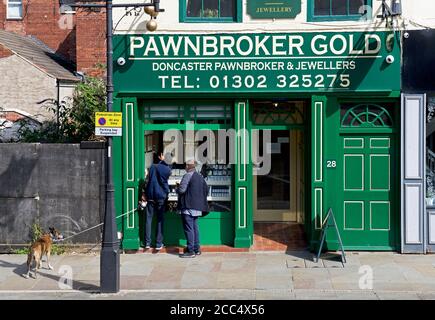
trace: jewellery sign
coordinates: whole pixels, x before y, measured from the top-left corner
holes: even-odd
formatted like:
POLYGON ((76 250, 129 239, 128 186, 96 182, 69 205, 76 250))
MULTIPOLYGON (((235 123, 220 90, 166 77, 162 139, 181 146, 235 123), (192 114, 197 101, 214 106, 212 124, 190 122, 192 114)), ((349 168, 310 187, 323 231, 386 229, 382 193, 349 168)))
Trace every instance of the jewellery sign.
POLYGON ((301 0, 247 0, 247 13, 254 19, 291 19, 296 17, 301 11, 301 0))
POLYGON ((283 92, 335 92, 358 91, 387 91, 400 90, 400 51, 396 41, 399 34, 384 32, 372 33, 308 33, 290 34, 286 33, 260 34, 228 34, 182 35, 178 34, 146 35, 117 35, 114 39, 114 77, 115 91, 129 93, 138 92, 190 93, 283 92))

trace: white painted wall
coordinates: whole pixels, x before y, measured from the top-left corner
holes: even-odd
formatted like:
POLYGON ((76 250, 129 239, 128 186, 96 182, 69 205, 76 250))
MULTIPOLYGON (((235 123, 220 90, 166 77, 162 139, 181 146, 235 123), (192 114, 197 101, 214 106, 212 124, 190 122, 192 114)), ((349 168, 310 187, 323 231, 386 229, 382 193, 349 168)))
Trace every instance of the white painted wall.
POLYGON ((37 103, 45 99, 56 98, 57 96, 56 80, 21 58, 16 55, 12 55, 8 57, 0 59, 0 107, 6 110, 12 109, 25 111, 39 121, 52 118, 54 114, 37 103))
POLYGON ((60 81, 59 84, 59 101, 67 100, 70 98, 72 98, 76 85, 72 83, 68 82, 64 82, 60 81))
MULTIPOLYGON (((246 14, 247 0, 243 0, 243 23, 179 23, 179 0, 162 0, 160 5, 166 12, 160 13, 157 18, 158 28, 155 33, 182 33, 247 32, 263 32, 284 31, 288 32, 303 31, 323 31, 346 30, 350 31, 355 30, 381 30, 385 29, 385 21, 376 17, 381 11, 381 0, 373 0, 373 19, 369 21, 314 22, 307 22, 307 2, 310 0, 301 0, 302 12, 294 19, 276 19, 253 20, 246 14)), ((435 0, 401 0, 402 4, 402 16, 397 19, 397 27, 403 30, 421 29, 421 25, 431 27, 435 27, 435 0)), ((115 33, 149 33, 146 29, 146 23, 150 16, 141 11, 139 16, 124 16, 126 11, 122 8, 114 8, 114 26, 116 26, 115 33)), ((131 3, 131 0, 114 0, 114 3, 131 3)), ((387 4, 391 4, 391 0, 387 0, 387 4)))

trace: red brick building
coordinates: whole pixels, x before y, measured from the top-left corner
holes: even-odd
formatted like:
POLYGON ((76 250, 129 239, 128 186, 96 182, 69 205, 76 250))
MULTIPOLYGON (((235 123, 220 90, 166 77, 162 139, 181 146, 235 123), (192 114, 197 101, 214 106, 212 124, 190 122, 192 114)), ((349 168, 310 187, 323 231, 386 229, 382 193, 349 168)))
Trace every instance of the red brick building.
MULTIPOLYGON (((77 71, 82 72, 88 75, 102 76, 104 72, 101 67, 106 64, 105 51, 106 46, 105 39, 105 9, 72 9, 66 5, 75 1, 61 0, 1 0, 0 5, 0 29, 35 37, 57 53, 75 64, 77 71)), ((8 52, 0 49, 0 57, 8 56, 8 52)))

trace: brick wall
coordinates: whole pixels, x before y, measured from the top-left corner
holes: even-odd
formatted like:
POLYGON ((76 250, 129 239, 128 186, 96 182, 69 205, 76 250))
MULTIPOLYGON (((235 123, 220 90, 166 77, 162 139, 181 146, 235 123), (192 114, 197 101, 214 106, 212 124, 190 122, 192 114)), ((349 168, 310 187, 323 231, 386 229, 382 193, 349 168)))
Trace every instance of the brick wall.
POLYGON ((105 38, 105 8, 97 11, 78 9, 76 14, 60 14, 60 9, 59 0, 23 0, 23 20, 10 20, 6 19, 6 7, 5 2, 0 0, 0 28, 9 31, 25 35, 31 35, 36 37, 59 54, 77 64, 77 70, 84 72, 89 75, 103 76, 104 72, 97 67, 101 64, 105 66, 106 61, 105 56, 106 49, 105 38))
POLYGON ((94 12, 90 10, 81 9, 77 11, 76 24, 76 29, 77 35, 76 39, 77 61, 77 70, 93 76, 104 76, 105 72, 106 58, 106 25, 105 14, 106 10, 102 9, 98 12, 94 12))
POLYGON ((64 57, 75 62, 75 15, 60 15, 59 0, 23 0, 23 20, 10 20, 6 19, 6 6, 4 1, 0 1, 0 27, 6 30, 24 35, 31 35, 35 36, 64 57))

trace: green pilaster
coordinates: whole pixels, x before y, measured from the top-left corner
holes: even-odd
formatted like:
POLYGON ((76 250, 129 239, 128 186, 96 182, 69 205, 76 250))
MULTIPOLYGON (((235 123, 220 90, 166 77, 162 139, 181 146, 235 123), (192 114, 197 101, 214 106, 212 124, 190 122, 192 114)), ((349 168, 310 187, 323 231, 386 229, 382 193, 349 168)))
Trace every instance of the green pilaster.
POLYGON ((235 147, 235 157, 236 161, 234 173, 234 192, 235 232, 234 247, 250 247, 253 242, 253 221, 252 198, 252 167, 250 159, 250 130, 249 105, 247 100, 235 102, 234 115, 234 127, 236 132, 235 147))
MULTIPOLYGON (((339 130, 340 126, 340 108, 338 100, 336 96, 328 96, 325 108, 324 145, 324 163, 325 175, 324 179, 325 183, 325 189, 329 196, 324 198, 324 216, 331 207, 333 211, 338 225, 341 218, 341 212, 339 204, 339 200, 341 197, 339 193, 340 187, 340 182, 343 176, 342 165, 342 158, 340 154, 340 134, 339 130), (330 165, 335 160, 335 166, 330 165)), ((326 240, 326 248, 329 250, 339 250, 339 245, 335 231, 328 229, 326 240)))
POLYGON ((310 243, 311 249, 315 249, 315 245, 318 241, 319 234, 326 211, 324 198, 326 200, 325 179, 325 141, 324 137, 325 127, 325 115, 327 98, 323 96, 312 96, 311 111, 311 159, 312 157, 311 166, 311 197, 312 201, 311 208, 311 241, 310 243))
POLYGON ((141 127, 139 121, 137 100, 134 98, 122 99, 123 125, 122 150, 123 154, 123 166, 122 170, 123 176, 123 213, 129 213, 122 217, 123 223, 123 240, 122 245, 124 249, 137 249, 140 247, 139 232, 139 221, 137 211, 132 211, 137 208, 138 198, 138 186, 140 177, 142 177, 141 169, 144 165, 140 163, 143 138, 141 132, 141 127))
MULTIPOLYGON (((114 184, 115 196, 115 211, 118 218, 116 219, 118 231, 123 231, 123 223, 121 215, 122 215, 122 196, 123 192, 122 187, 122 155, 123 157, 122 148, 122 137, 112 137, 112 144, 113 148, 112 152, 113 166, 113 172, 112 172, 114 184)), ((113 112, 121 112, 121 99, 116 99, 116 97, 113 101, 113 112)))

